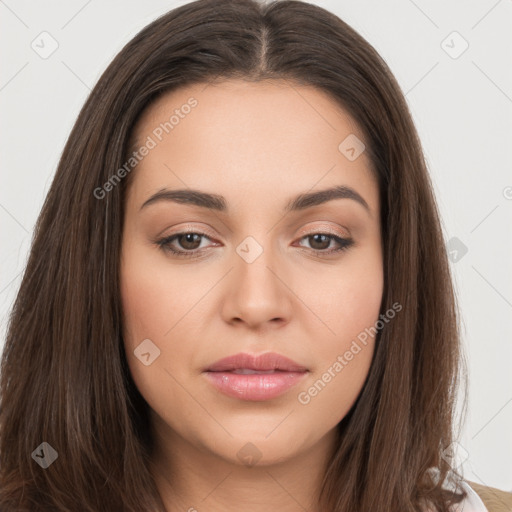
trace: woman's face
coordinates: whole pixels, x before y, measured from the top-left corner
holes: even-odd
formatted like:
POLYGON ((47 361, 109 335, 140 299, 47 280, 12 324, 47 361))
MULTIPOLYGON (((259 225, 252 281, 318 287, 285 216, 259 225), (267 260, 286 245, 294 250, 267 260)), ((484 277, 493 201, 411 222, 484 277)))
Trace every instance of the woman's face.
POLYGON ((365 331, 377 323, 383 290, 383 274, 378 187, 357 124, 324 93, 314 88, 288 84, 284 81, 251 83, 232 79, 215 85, 196 84, 165 95, 143 113, 135 132, 140 159, 127 194, 122 246, 121 279, 125 350, 133 380, 149 405, 157 444, 176 447, 182 444, 239 464, 267 464, 301 455, 333 436, 335 427, 354 404, 367 376, 374 349, 374 338, 365 331), (226 364, 216 362, 237 354, 247 355, 226 364), (316 194, 340 186, 338 196, 316 194), (253 357, 268 354, 257 362, 253 357))

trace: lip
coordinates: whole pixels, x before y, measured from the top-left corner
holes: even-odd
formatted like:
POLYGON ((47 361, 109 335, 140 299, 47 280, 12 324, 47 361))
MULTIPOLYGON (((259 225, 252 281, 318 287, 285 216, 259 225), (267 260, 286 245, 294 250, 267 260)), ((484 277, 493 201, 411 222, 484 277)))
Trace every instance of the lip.
POLYGON ((246 353, 241 353, 221 359, 205 369, 204 373, 210 383, 219 391, 228 396, 249 401, 260 401, 269 400, 281 395, 300 382, 308 373, 307 368, 284 356, 271 352, 258 355, 254 355, 246 353))
POLYGON ((292 372, 300 372, 307 371, 307 368, 286 357, 274 352, 268 352, 258 355, 253 355, 249 353, 240 353, 221 359, 207 367, 205 371, 230 371, 238 369, 246 369, 263 371, 278 370, 292 372))

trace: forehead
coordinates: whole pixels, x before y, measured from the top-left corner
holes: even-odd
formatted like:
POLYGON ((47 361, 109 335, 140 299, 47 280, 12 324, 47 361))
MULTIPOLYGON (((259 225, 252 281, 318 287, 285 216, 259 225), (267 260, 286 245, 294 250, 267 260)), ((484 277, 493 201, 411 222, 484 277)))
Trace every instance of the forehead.
POLYGON ((224 191, 226 196, 243 191, 244 201, 261 200, 258 191, 267 199, 285 193, 288 197, 294 190, 301 191, 341 184, 358 187, 367 193, 369 203, 377 201, 376 185, 368 155, 365 151, 351 161, 343 151, 347 145, 346 141, 365 144, 364 137, 358 125, 344 109, 326 93, 312 86, 303 86, 286 81, 249 82, 241 80, 231 80, 212 84, 195 84, 164 94, 143 113, 134 130, 134 149, 145 144, 152 147, 133 172, 133 193, 139 202, 150 193, 163 187, 198 188, 214 191, 224 191))

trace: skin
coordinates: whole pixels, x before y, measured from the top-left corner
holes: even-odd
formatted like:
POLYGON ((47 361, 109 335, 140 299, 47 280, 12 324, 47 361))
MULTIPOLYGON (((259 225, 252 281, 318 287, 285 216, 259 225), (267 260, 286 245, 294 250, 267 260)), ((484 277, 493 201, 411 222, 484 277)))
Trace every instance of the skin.
POLYGON ((378 320, 383 290, 383 270, 378 186, 365 151, 352 162, 337 147, 350 133, 365 141, 356 124, 340 106, 320 90, 283 81, 253 83, 231 79, 215 84, 198 84, 167 93, 145 111, 134 131, 139 145, 192 96, 199 102, 136 166, 127 195, 122 247, 121 280, 125 349, 133 380, 150 407, 155 480, 168 511, 291 511, 316 510, 317 494, 327 457, 335 450, 335 427, 355 403, 367 376, 374 351, 374 338, 306 404, 299 403, 298 394, 312 386, 349 348, 358 335, 378 320), (242 351, 257 354, 273 350, 309 368, 304 380, 281 396, 267 401, 245 401, 220 394, 206 379, 202 369, 222 358, 242 351), (229 208, 228 213, 162 200, 140 209, 145 200, 160 189, 191 188, 224 196, 229 208), (337 185, 353 187, 366 200, 370 211, 351 198, 336 199, 301 211, 283 214, 284 205, 296 195, 337 185), (183 231, 208 233, 196 241, 177 237, 171 244, 177 251, 203 251, 199 257, 179 258, 162 249, 154 240, 183 231), (151 339, 161 354, 147 367, 133 352, 144 339, 151 339), (250 264, 235 249, 250 235, 264 251, 250 264), (306 235, 325 233, 354 240, 350 248, 327 256, 314 253, 340 247, 334 239, 318 240, 306 235), (256 464, 251 466, 236 454, 248 450, 256 464))

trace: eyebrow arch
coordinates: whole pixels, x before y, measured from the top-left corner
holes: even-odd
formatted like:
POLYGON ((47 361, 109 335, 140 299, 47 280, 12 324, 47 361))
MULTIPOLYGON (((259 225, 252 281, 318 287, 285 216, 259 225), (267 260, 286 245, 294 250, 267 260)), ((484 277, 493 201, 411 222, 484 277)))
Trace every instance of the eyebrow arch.
MULTIPOLYGON (((186 189, 172 190, 164 188, 149 197, 142 205, 140 210, 152 204, 162 201, 170 201, 183 204, 189 204, 204 208, 221 212, 228 212, 227 202, 223 196, 192 189, 186 189)), ((324 203, 336 199, 351 199, 362 205, 370 214, 370 208, 364 198, 357 192, 353 189, 347 186, 341 185, 318 191, 304 193, 300 194, 293 198, 285 205, 284 212, 301 211, 324 203)))

